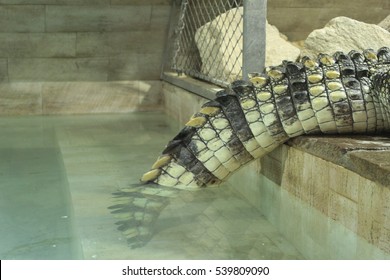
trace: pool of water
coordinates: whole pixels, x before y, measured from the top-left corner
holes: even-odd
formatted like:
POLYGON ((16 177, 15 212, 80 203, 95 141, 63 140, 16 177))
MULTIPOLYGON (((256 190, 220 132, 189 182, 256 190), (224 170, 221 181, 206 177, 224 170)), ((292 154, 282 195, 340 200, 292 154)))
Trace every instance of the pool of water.
POLYGON ((194 192, 184 191, 169 198, 166 206, 158 209, 159 215, 150 240, 140 248, 129 248, 127 237, 115 225, 122 216, 114 215, 109 208, 119 202, 113 193, 137 183, 141 175, 150 167, 165 145, 181 126, 162 113, 133 113, 120 115, 101 115, 22 117, 0 117, 0 194, 0 259, 303 259, 302 255, 252 206, 228 184, 218 188, 204 189, 194 192))

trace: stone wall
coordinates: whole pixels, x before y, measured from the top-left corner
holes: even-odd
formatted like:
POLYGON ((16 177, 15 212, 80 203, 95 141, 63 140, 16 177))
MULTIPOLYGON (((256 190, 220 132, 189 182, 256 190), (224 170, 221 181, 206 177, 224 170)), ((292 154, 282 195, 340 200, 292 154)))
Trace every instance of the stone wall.
POLYGON ((116 111, 116 106, 120 105, 119 112, 158 107, 160 87, 159 77, 170 10, 170 0, 0 0, 0 94, 1 114, 42 114, 116 111), (80 98, 83 102, 84 108, 80 108, 80 98), (110 100, 110 96, 114 96, 115 101, 110 100))
POLYGON ((377 24, 390 14, 390 1, 386 0, 355 0, 353 1, 347 0, 268 0, 268 19, 269 23, 274 25, 278 28, 280 32, 288 36, 290 40, 294 41, 299 40, 304 40, 310 32, 316 29, 321 28, 330 20, 335 17, 344 16, 364 22, 377 24))

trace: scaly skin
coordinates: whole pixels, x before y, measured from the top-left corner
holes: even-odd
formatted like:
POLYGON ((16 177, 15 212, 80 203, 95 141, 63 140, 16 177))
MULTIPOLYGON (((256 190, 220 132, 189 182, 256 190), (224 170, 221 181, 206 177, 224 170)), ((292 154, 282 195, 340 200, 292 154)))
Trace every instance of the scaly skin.
POLYGON ((315 61, 305 57, 299 62, 285 62, 281 65, 267 68, 265 74, 251 74, 250 82, 236 81, 229 88, 217 93, 216 99, 205 103, 199 112, 194 115, 176 137, 172 139, 149 171, 142 176, 141 184, 129 187, 115 194, 116 198, 122 201, 110 208, 123 219, 117 223, 126 236, 131 248, 145 245, 153 235, 153 226, 161 211, 169 203, 171 198, 180 195, 179 189, 190 190, 221 183, 242 166, 265 155, 289 139, 303 134, 360 134, 390 132, 390 49, 385 47, 375 52, 371 50, 360 52, 352 51, 347 55, 339 52, 331 56, 322 53, 315 61))

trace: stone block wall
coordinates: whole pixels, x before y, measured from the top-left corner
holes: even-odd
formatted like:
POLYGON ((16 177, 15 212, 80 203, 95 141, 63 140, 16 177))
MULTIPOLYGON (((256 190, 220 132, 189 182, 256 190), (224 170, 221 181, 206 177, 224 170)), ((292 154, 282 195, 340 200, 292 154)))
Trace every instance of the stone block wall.
MULTIPOLYGON (((91 104, 86 103, 85 112, 98 112, 115 111, 115 104, 107 105, 110 95, 121 96, 120 100, 127 102, 127 106, 123 104, 119 111, 127 111, 159 107, 159 78, 167 28, 169 22, 170 0, 0 0, 0 103, 2 104, 0 114, 35 114, 56 113, 50 109, 51 104, 70 106, 72 102, 77 103, 78 96, 85 100, 91 98, 91 104), (57 100, 44 100, 43 97, 53 97, 57 100), (140 86, 140 80, 149 86, 140 86), (71 89, 68 96, 63 92, 71 89), (151 103, 145 104, 147 98, 151 103), (152 94, 156 98, 149 98, 152 94)), ((72 107, 59 111, 72 113, 72 107)))
POLYGON ((305 39, 309 33, 315 29, 321 28, 331 19, 338 16, 344 16, 364 22, 377 24, 390 14, 390 1, 386 0, 355 0, 353 1, 347 0, 268 0, 267 15, 270 24, 275 25, 280 31, 288 36, 290 40, 296 41, 305 39))

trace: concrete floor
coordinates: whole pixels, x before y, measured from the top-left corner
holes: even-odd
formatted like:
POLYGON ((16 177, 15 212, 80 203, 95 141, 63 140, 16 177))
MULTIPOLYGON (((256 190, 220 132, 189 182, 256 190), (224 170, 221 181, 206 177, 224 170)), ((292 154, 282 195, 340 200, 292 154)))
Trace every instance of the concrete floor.
POLYGON ((179 126, 161 113, 134 113, 136 114, 0 118, 0 157, 0 233, 0 259, 227 259, 303 259, 302 255, 252 206, 228 185, 194 192, 183 192, 169 199, 169 205, 161 210, 152 238, 144 247, 133 249, 128 247, 125 236, 116 228, 117 217, 107 208, 117 203, 111 194, 138 181, 138 177, 149 168, 179 126))

